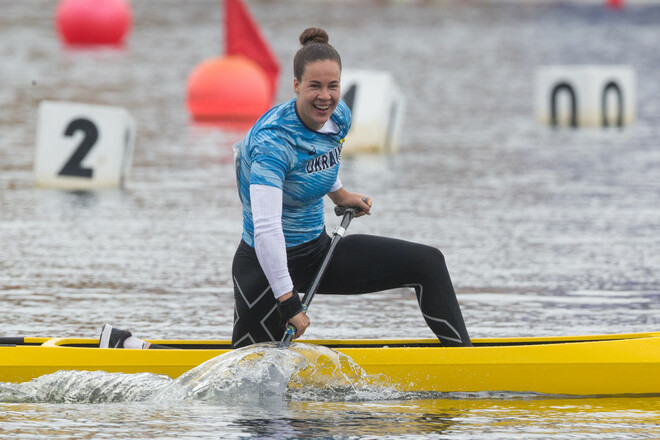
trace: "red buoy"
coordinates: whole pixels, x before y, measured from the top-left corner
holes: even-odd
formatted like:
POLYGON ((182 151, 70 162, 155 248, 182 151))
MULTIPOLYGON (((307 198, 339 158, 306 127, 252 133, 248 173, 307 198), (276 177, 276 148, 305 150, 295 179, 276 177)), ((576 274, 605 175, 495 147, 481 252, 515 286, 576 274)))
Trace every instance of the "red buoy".
POLYGON ((272 93, 269 79, 265 72, 253 61, 243 56, 225 56, 206 59, 197 66, 190 74, 187 83, 187 108, 195 121, 214 121, 229 120, 254 121, 270 108, 270 102, 272 93))
POLYGON ((73 45, 121 45, 131 26, 132 18, 130 4, 125 0, 61 0, 57 6, 56 17, 56 25, 61 38, 65 43, 73 45))

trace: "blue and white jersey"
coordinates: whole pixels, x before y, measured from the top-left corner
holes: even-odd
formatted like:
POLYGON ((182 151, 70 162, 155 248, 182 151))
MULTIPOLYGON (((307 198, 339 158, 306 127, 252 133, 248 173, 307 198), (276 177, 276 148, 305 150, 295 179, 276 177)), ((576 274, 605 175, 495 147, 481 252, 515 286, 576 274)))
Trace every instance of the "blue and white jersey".
POLYGON ((323 197, 330 191, 337 179, 342 145, 351 123, 351 111, 341 100, 331 117, 338 128, 337 133, 320 133, 312 130, 302 123, 296 109, 296 99, 294 98, 271 109, 258 120, 242 141, 235 146, 237 150, 237 177, 243 212, 243 240, 254 248, 254 231, 249 186, 253 184, 272 186, 283 190, 282 225, 287 247, 297 246, 318 237, 324 229, 324 208, 323 197))

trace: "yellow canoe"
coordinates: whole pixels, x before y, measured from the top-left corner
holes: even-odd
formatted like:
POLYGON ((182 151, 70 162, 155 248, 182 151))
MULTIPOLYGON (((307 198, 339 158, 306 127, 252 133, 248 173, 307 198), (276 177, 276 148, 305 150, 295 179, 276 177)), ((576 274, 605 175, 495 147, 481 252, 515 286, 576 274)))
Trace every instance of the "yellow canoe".
MULTIPOLYGON (((473 340, 474 347, 441 347, 436 339, 408 340, 305 340, 301 342, 327 346, 350 357, 369 375, 383 375, 391 385, 402 391, 466 392, 493 391, 529 392, 572 395, 660 394, 660 332, 610 335, 481 339, 473 340)), ((206 361, 230 350, 229 341, 213 340, 154 340, 150 342, 175 347, 169 350, 98 349, 96 339, 50 338, 0 338, 0 382, 23 382, 60 370, 79 370, 133 373, 148 372, 176 377, 206 361)))

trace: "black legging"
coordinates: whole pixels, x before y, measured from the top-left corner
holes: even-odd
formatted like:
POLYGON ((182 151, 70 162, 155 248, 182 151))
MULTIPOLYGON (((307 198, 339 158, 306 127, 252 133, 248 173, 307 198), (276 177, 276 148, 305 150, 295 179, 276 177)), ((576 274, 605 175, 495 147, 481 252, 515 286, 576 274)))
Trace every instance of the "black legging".
MULTIPOLYGON (((443 344, 449 346, 471 346, 470 340, 442 253, 436 248, 407 241, 368 235, 348 235, 339 242, 319 288, 317 294, 360 294, 410 286, 415 289, 420 308, 428 326, 443 344)), ((232 270, 234 284, 235 310, 232 346, 236 348, 260 342, 281 340, 284 333, 284 326, 276 308, 276 301, 257 259, 254 249, 242 241, 235 253, 232 270)), ((296 289, 302 292, 309 286, 330 244, 330 237, 323 232, 318 238, 310 242, 287 250, 289 271, 296 289)))

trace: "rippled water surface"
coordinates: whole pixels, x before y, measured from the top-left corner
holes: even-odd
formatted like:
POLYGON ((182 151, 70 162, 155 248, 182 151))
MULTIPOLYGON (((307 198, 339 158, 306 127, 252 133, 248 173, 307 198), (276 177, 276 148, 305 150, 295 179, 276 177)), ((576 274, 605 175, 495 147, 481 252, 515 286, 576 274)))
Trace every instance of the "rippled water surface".
MULTIPOLYGON (((291 97, 291 61, 301 29, 314 24, 326 28, 346 67, 392 71, 408 102, 400 153, 389 157, 361 156, 343 159, 341 177, 347 187, 374 197, 374 215, 352 223, 349 233, 368 232, 434 244, 444 251, 472 337, 622 333, 660 330, 660 128, 659 6, 631 5, 617 12, 598 5, 502 2, 387 2, 247 1, 282 64, 278 101, 291 97), (535 123, 533 103, 534 70, 541 65, 586 64, 630 64, 637 74, 637 122, 624 130, 553 130, 535 123)), ((242 131, 191 125, 184 105, 187 74, 203 59, 223 53, 222 11, 217 0, 142 0, 133 2, 134 27, 124 50, 73 50, 62 47, 53 28, 54 0, 0 1, 0 243, 1 334, 5 336, 96 336, 106 321, 148 338, 230 338, 233 313, 230 264, 241 233, 240 208, 235 189, 231 147, 242 131), (137 121, 137 140, 130 178, 124 190, 74 193, 34 188, 33 173, 38 103, 45 99, 124 106, 137 121)), ((583 438, 660 438, 659 398, 566 399, 558 397, 503 395, 400 396, 377 394, 355 401, 314 396, 259 400, 248 405, 228 402, 141 400, 122 394, 123 403, 63 403, 7 397, 0 387, 0 438, 583 438)), ((311 307, 309 337, 430 337, 410 291, 398 290, 355 298, 317 297, 311 307)), ((111 378, 128 387, 151 388, 154 377, 111 378)))

